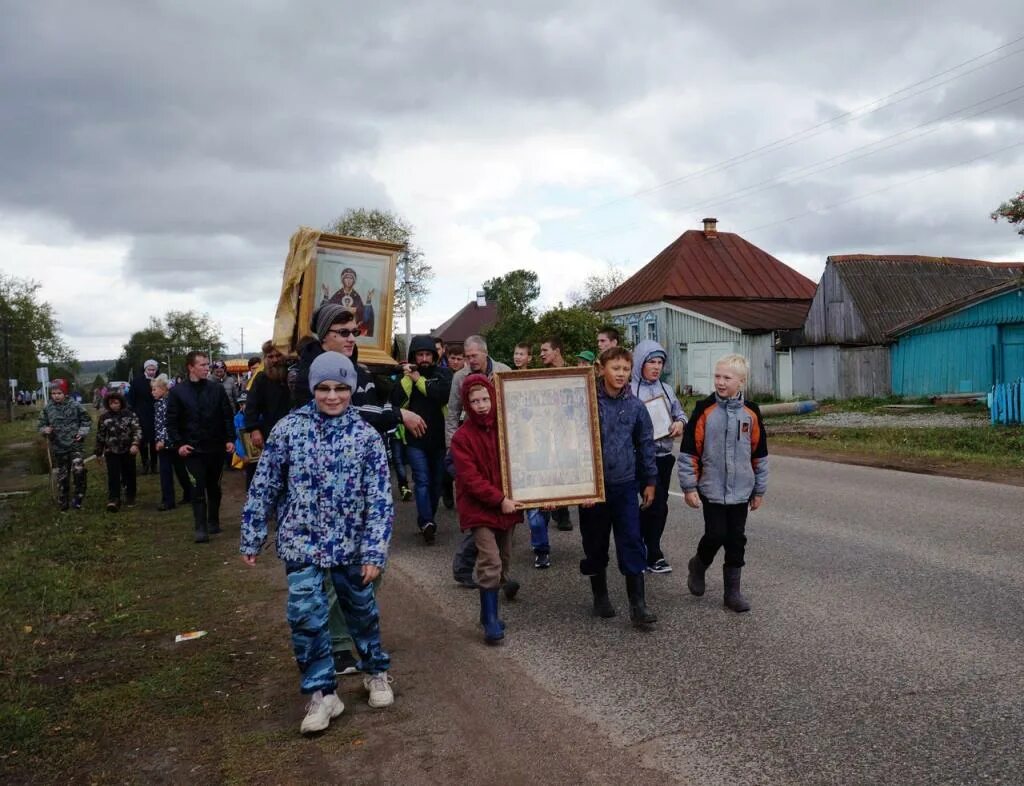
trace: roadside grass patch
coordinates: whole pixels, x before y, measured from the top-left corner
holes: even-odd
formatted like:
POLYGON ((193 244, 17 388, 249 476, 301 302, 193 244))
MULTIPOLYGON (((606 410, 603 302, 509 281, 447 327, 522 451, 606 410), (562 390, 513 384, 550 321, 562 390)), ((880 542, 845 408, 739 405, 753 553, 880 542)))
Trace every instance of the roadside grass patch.
POLYGON ((770 435, 770 444, 792 445, 818 448, 838 453, 848 452, 873 453, 881 457, 890 456, 915 457, 946 463, 960 463, 1024 469, 1024 426, 1003 426, 978 428, 839 428, 823 430, 817 433, 779 433, 770 435))

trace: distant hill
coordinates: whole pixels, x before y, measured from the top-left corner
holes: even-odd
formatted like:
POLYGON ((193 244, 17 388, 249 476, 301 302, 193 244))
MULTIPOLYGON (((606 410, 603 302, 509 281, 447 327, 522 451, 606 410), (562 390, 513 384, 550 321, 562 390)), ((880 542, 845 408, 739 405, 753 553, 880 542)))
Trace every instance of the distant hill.
POLYGON ((116 364, 116 359, 98 360, 80 361, 80 370, 78 376, 79 380, 86 383, 91 383, 97 374, 103 375, 105 378, 109 370, 116 364))

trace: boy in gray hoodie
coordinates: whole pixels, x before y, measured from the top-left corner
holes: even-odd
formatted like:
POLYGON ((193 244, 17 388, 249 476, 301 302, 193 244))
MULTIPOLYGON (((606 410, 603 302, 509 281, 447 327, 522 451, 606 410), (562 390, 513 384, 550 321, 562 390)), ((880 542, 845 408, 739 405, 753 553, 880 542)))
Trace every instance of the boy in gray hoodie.
POLYGON ((661 540, 667 519, 669 487, 675 462, 674 441, 682 435, 686 419, 685 413, 672 388, 660 380, 668 368, 668 356, 663 347, 653 339, 639 342, 634 352, 635 362, 633 366, 631 388, 634 395, 647 406, 650 414, 652 408, 658 408, 659 417, 655 424, 668 424, 668 432, 655 433, 657 476, 654 501, 649 507, 640 511, 640 528, 646 548, 647 573, 668 573, 673 570, 661 550, 661 540))

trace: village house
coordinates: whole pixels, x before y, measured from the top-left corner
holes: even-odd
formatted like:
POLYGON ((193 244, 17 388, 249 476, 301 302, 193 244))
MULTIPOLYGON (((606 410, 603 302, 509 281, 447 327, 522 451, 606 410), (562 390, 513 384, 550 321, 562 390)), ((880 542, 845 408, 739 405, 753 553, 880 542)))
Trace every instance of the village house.
POLYGON ((993 352, 998 351, 1000 324, 1024 321, 1024 313, 992 313, 986 330, 968 330, 965 324, 954 330, 954 320, 927 327, 953 304, 973 305, 976 295, 1020 275, 1020 267, 987 261, 941 257, 857 254, 830 256, 801 330, 783 337, 782 344, 792 349, 793 395, 820 399, 985 391, 993 383, 993 352), (984 359, 985 373, 978 367, 959 370, 954 358, 963 355, 984 359), (975 390, 963 391, 963 385, 974 386, 975 390))
POLYGON ((657 340, 668 350, 672 385, 678 390, 707 395, 712 389, 714 362, 724 354, 739 352, 752 362, 748 390, 753 396, 791 396, 789 352, 777 353, 776 346, 781 333, 801 328, 815 292, 814 282, 737 234, 718 231, 716 218, 703 220, 703 230, 688 230, 598 304, 621 327, 628 342, 633 345, 644 339, 657 340))
POLYGON ((478 291, 475 300, 468 303, 440 326, 429 331, 432 337, 442 339, 446 344, 456 342, 461 343, 468 337, 472 335, 482 335, 485 331, 496 323, 498 318, 497 303, 487 301, 483 291, 478 291))

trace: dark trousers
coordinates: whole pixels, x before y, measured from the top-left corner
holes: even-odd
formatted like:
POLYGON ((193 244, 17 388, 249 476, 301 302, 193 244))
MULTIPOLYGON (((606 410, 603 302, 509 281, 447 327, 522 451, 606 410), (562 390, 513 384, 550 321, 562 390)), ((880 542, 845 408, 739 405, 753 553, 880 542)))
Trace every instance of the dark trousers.
POLYGON ((219 523, 219 515, 221 500, 221 489, 220 484, 224 466, 225 450, 205 453, 194 452, 183 460, 189 476, 194 519, 196 529, 205 529, 207 524, 219 523))
POLYGON ((406 447, 404 443, 393 434, 388 436, 386 444, 388 448, 388 452, 391 466, 395 473, 399 487, 407 487, 408 485, 406 466, 406 447))
POLYGON ((139 447, 139 457, 143 471, 147 471, 151 469, 156 469, 158 463, 158 459, 155 444, 155 440, 149 441, 144 438, 139 447))
POLYGON ((170 449, 164 449, 156 453, 159 472, 161 495, 161 502, 166 509, 174 508, 176 504, 174 482, 174 458, 170 449))
POLYGON ((127 500, 134 500, 137 491, 136 472, 136 463, 135 456, 130 453, 120 453, 105 452, 104 459, 107 470, 108 502, 119 502, 122 484, 123 483, 127 500))
POLYGON ((473 580, 473 573, 477 557, 477 548, 472 529, 464 534, 453 557, 453 576, 456 581, 468 582, 473 580))
POLYGON ((412 470, 414 485, 414 493, 417 509, 417 523, 422 528, 426 523, 435 521, 436 515, 441 496, 442 476, 444 472, 444 447, 430 448, 409 445, 405 447, 407 459, 412 470))
POLYGON ((719 548, 724 547, 725 552, 724 563, 725 567, 743 567, 746 541, 745 526, 748 510, 747 503, 733 504, 729 505, 709 502, 701 495, 702 506, 705 525, 705 532, 698 545, 697 556, 705 566, 710 566, 719 548))
POLYGON ((191 502, 192 498, 191 484, 184 460, 174 449, 169 448, 164 451, 170 454, 171 464, 174 475, 177 479, 182 489, 182 502, 187 503, 191 502))
POLYGON ((244 466, 245 478, 245 490, 248 491, 258 466, 258 461, 247 461, 244 466))
POLYGON ((609 560, 610 535, 614 534, 616 553, 619 571, 626 576, 635 576, 643 574, 648 566, 639 521, 639 505, 635 481, 623 484, 605 484, 606 502, 587 508, 579 507, 580 529, 585 557, 580 564, 581 574, 589 576, 605 573, 609 560))
POLYGON ((645 510, 640 511, 640 526, 643 539, 646 547, 648 564, 652 565, 657 561, 664 558, 661 546, 661 541, 668 515, 668 495, 675 459, 672 454, 656 457, 658 475, 655 490, 655 496, 652 505, 645 510))

